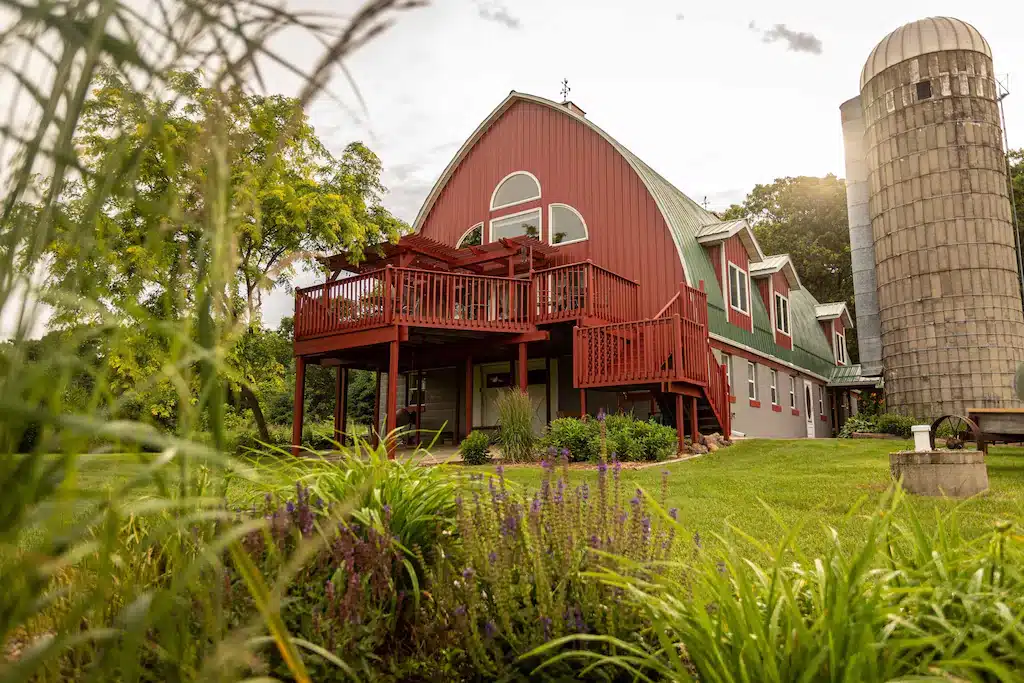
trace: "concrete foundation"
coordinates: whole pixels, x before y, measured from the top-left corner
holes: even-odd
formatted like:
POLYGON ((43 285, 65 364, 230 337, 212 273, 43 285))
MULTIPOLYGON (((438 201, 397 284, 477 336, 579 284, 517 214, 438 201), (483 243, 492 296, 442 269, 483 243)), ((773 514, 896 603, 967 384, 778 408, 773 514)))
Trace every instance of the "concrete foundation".
POLYGON ((903 451, 890 454, 890 471, 894 480, 899 480, 902 476, 902 486, 908 492, 920 495, 935 496, 968 497, 986 491, 988 487, 987 467, 984 460, 984 454, 979 451, 956 451, 934 450, 922 452, 903 451))

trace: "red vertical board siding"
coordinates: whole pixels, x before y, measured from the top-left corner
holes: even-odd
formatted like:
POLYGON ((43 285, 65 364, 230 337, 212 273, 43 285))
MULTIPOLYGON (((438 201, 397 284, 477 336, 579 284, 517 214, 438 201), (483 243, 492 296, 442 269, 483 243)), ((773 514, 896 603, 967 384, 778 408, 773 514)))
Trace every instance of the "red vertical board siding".
MULTIPOLYGON (((725 241, 724 245, 727 265, 725 276, 728 280, 728 263, 734 264, 749 274, 749 258, 746 249, 738 236, 734 236, 725 241)), ((728 308, 729 322, 741 328, 752 332, 752 317, 736 310, 731 307, 728 293, 724 302, 728 308)), ((757 295, 752 286, 751 296, 757 295)), ((753 306, 753 302, 748 302, 748 309, 753 306)))
MULTIPOLYGON (((782 295, 789 299, 790 297, 790 289, 788 280, 782 271, 772 274, 772 284, 774 292, 782 295)), ((788 336, 780 332, 776 328, 775 332, 776 342, 780 347, 792 350, 793 345, 792 336, 788 336)), ((790 308, 790 331, 792 334, 792 311, 790 308)), ((774 300, 769 303, 774 308, 774 300)))
POLYGON ((827 320, 823 321, 819 321, 826 339, 833 350, 833 356, 834 354, 834 349, 832 320, 827 320))
POLYGON ((624 158, 601 136, 570 115, 533 102, 520 101, 511 105, 483 134, 453 172, 422 223, 420 234, 453 246, 466 230, 483 220, 487 235, 489 219, 541 205, 542 240, 548 240, 548 205, 561 202, 577 208, 587 224, 589 240, 559 248, 568 261, 589 260, 640 284, 640 315, 653 316, 678 292, 678 284, 686 278, 671 234, 652 196, 624 158), (523 170, 536 176, 541 186, 542 200, 490 212, 490 199, 497 184, 510 173, 523 170))

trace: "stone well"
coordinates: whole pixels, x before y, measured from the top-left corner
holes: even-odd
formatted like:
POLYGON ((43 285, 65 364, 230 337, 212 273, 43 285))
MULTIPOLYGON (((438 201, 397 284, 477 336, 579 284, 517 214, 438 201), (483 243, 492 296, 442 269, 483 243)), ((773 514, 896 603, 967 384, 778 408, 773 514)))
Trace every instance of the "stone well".
POLYGON ((893 479, 898 480, 901 476, 903 488, 910 493, 933 496, 967 497, 986 491, 988 487, 987 467, 982 452, 966 450, 932 450, 928 451, 903 451, 890 454, 890 469, 893 479))

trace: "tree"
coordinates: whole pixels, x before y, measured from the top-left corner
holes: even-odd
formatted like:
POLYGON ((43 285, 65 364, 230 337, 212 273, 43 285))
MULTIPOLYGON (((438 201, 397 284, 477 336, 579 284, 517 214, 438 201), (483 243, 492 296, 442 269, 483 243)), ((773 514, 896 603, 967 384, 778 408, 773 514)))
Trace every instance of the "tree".
MULTIPOLYGON (((821 302, 845 301, 851 313, 855 314, 845 181, 831 174, 822 178, 805 176, 781 178, 770 184, 756 186, 747 196, 742 205, 732 205, 723 215, 724 220, 742 218, 747 219, 766 254, 789 253, 804 287, 821 302)), ((855 330, 848 332, 847 344, 851 359, 857 363, 858 357, 855 330)))
POLYGON ((1016 225, 1018 233, 1018 241, 1024 233, 1024 148, 1020 149, 1008 151, 1008 159, 1010 167, 1010 176, 1011 190, 1013 195, 1016 218, 1016 225))
MULTIPOLYGON (((269 437, 253 382, 269 371, 256 355, 268 340, 258 321, 262 292, 276 286, 290 286, 296 263, 314 252, 349 250, 358 256, 366 245, 395 239, 407 227, 379 204, 385 189, 380 180, 381 162, 363 143, 351 143, 337 159, 320 142, 296 99, 279 96, 261 96, 204 87, 199 72, 171 73, 168 91, 161 99, 135 91, 120 74, 103 72, 84 107, 76 140, 81 173, 60 192, 59 213, 47 247, 48 268, 54 286, 52 328, 113 321, 120 326, 140 325, 139 341, 148 341, 137 359, 121 358, 126 383, 145 373, 167 342, 167 323, 182 319, 195 303, 204 263, 210 263, 212 245, 202 242, 203 227, 216 220, 229 222, 233 243, 221 246, 212 263, 226 272, 227 290, 213 294, 226 304, 220 307, 220 324, 240 347, 226 357, 230 383, 252 410, 264 439, 269 437), (220 191, 211 193, 211 169, 224 169, 216 184, 220 191), (211 148, 226 149, 226 159, 210 159, 211 148), (75 228, 84 224, 96 226, 92 233, 75 228), (203 144, 213 138, 224 145, 203 144)), ((173 407, 159 406, 162 419, 170 419, 173 407)))

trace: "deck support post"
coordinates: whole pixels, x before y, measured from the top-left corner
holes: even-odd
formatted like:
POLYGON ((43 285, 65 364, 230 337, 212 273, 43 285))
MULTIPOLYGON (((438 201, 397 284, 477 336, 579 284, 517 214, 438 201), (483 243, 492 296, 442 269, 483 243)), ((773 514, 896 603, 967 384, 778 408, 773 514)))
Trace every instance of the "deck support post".
POLYGON ((690 404, 690 426, 691 442, 694 444, 698 443, 699 439, 698 412, 698 402, 696 397, 691 397, 690 404))
POLYGON ((334 440, 341 446, 346 446, 347 408, 347 391, 348 369, 338 365, 336 374, 335 393, 334 432, 334 440))
POLYGON ((421 417, 425 402, 425 398, 423 394, 424 380, 424 373, 422 369, 416 373, 416 383, 417 407, 415 420, 416 432, 416 444, 418 448, 422 443, 421 422, 421 417))
POLYGON ((586 419, 587 414, 586 393, 586 389, 580 389, 580 411, 581 419, 586 419))
POLYGON ((303 427, 304 403, 305 357, 300 356, 296 356, 296 380, 294 396, 293 421, 292 448, 292 456, 298 456, 300 451, 303 427))
POLYGON ((465 414, 466 418, 465 427, 465 435, 468 436, 473 428, 473 361, 471 356, 467 356, 465 362, 465 370, 464 374, 465 388, 465 414))
POLYGON ((397 383, 398 375, 399 343, 397 340, 389 343, 389 354, 388 383, 386 399, 386 446, 389 459, 394 459, 397 445, 397 436, 394 432, 397 426, 397 383))
POLYGON ((520 391, 526 393, 528 389, 527 348, 527 344, 524 342, 518 343, 518 383, 520 391))
POLYGON ((682 394, 675 394, 675 418, 678 442, 678 447, 679 453, 683 453, 685 448, 684 433, 685 420, 683 411, 684 407, 684 403, 682 394))
POLYGON ((380 441, 379 435, 380 429, 380 409, 381 387, 381 372, 379 368, 375 373, 375 391, 374 400, 373 423, 371 431, 371 439, 373 448, 378 448, 380 441))
POLYGON ((550 424, 552 419, 551 412, 552 395, 551 390, 551 358, 545 355, 545 375, 546 379, 545 390, 546 418, 546 424, 550 424))

